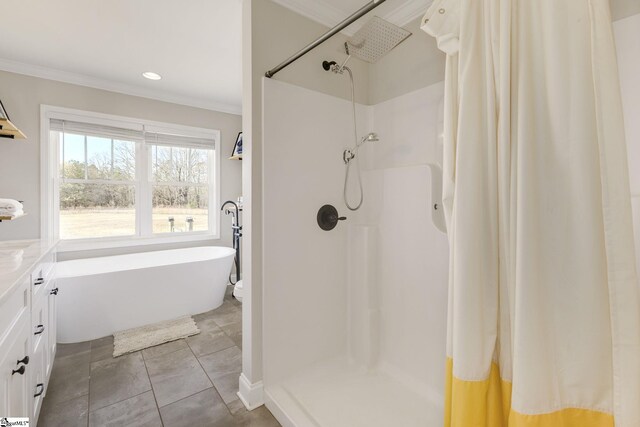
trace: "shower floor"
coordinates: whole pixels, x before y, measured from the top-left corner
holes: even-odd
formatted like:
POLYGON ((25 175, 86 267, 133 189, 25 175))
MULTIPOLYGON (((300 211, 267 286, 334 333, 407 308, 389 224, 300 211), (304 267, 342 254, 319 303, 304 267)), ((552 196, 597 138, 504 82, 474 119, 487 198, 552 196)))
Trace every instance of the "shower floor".
POLYGON ((319 365, 299 376, 292 378, 278 386, 266 389, 271 401, 268 407, 275 413, 279 412, 301 427, 387 427, 391 426, 414 427, 439 427, 443 425, 442 408, 426 397, 416 392, 391 375, 379 371, 363 372, 348 367, 345 362, 333 361, 319 365))

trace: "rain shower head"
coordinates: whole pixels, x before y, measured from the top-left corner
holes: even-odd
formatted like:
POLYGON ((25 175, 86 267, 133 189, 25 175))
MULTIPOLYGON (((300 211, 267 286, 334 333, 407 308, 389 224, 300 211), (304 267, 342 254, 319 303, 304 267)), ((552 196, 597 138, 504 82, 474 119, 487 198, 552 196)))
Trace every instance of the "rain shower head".
POLYGON ((412 33, 389 22, 374 15, 360 30, 358 30, 348 42, 348 53, 354 55, 360 59, 370 63, 374 63, 389 52, 407 38, 412 35, 412 33))

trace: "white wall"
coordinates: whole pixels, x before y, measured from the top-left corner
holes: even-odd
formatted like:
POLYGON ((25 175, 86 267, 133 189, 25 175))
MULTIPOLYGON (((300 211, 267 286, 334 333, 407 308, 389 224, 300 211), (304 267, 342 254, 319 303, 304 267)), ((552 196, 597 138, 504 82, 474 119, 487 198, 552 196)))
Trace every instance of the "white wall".
MULTIPOLYGON (((20 220, 0 223, 0 240, 29 239, 40 237, 40 105, 44 104, 97 112, 221 130, 221 200, 236 199, 241 193, 241 162, 226 160, 233 148, 237 134, 241 127, 241 116, 195 108, 64 83, 0 71, 0 97, 13 122, 28 136, 27 140, 13 140, 0 139, 0 197, 23 200, 28 215, 20 220)), ((78 257, 185 246, 194 246, 187 244, 178 245, 148 246, 109 251, 93 251, 86 253, 66 254, 65 257, 78 257)), ((231 232, 227 217, 221 219, 222 239, 213 243, 231 246, 231 232)), ((213 244, 209 241, 198 244, 213 244)))
POLYGON ((408 23, 404 28, 413 33, 410 37, 379 60, 370 66, 369 87, 369 105, 376 105, 380 103, 431 85, 444 80, 445 54, 437 48, 435 39, 420 29, 421 18, 408 23))
POLYGON ((640 42, 640 13, 614 22, 614 29, 616 42, 625 124, 625 129, 628 152, 629 168, 635 231, 636 253, 638 271, 640 272, 640 42))

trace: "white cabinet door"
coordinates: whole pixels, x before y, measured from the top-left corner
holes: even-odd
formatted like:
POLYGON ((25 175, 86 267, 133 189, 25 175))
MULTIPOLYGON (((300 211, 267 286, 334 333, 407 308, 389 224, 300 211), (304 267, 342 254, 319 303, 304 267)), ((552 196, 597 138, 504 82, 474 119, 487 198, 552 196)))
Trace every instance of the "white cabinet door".
POLYGON ((31 357, 27 358, 30 353, 31 340, 29 316, 20 316, 20 319, 0 344, 0 416, 17 417, 28 417, 30 413, 30 405, 32 398, 32 392, 30 380, 31 357))
POLYGON ((45 368, 46 370, 45 354, 46 346, 39 346, 34 353, 32 357, 32 364, 30 377, 31 381, 29 391, 31 402, 31 412, 30 417, 31 421, 31 425, 35 426, 42 404, 44 397, 46 384, 45 379, 45 368))
POLYGON ((39 413, 46 386, 46 375, 48 367, 52 361, 49 360, 49 337, 50 329, 48 308, 49 304, 48 294, 49 290, 47 286, 45 288, 39 290, 39 294, 32 294, 32 308, 31 312, 32 326, 32 344, 33 348, 32 367, 30 372, 32 401, 31 408, 31 419, 34 426, 39 413))

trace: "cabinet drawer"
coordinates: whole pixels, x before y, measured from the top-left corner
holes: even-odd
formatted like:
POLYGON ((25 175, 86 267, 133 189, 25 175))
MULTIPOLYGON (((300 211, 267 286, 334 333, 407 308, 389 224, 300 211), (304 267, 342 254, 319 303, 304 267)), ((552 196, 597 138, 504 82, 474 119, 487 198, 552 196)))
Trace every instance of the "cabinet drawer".
POLYGON ((42 264, 39 264, 33 271, 31 275, 31 281, 32 303, 34 304, 36 303, 36 299, 45 294, 44 290, 48 285, 49 278, 44 269, 42 264))
MULTIPOLYGON (((32 304, 31 314, 32 328, 31 328, 33 351, 36 352, 42 347, 48 347, 48 329, 49 325, 48 310, 48 298, 39 298, 32 304)), ((42 291, 43 295, 44 291, 42 291)))
POLYGON ((27 313, 29 308, 30 288, 30 280, 28 276, 17 288, 2 304, 0 308, 0 342, 5 336, 9 330, 16 322, 18 318, 27 313))

